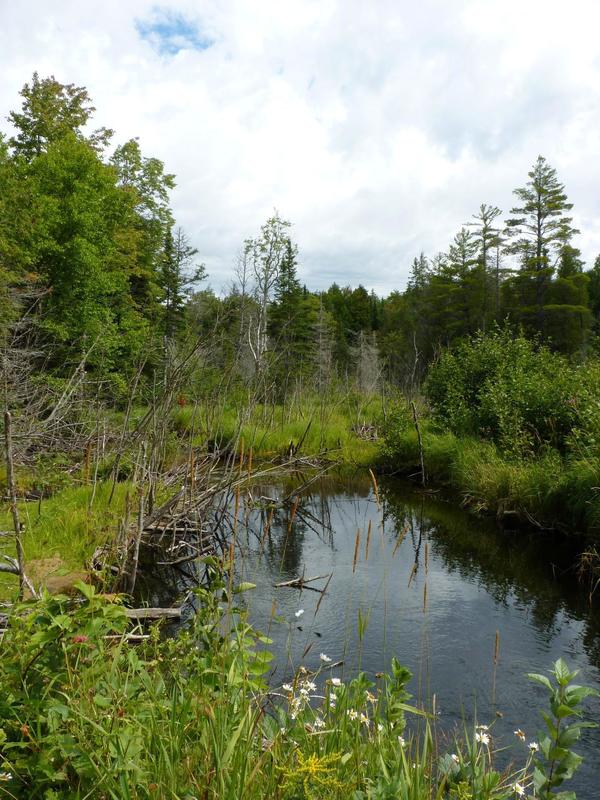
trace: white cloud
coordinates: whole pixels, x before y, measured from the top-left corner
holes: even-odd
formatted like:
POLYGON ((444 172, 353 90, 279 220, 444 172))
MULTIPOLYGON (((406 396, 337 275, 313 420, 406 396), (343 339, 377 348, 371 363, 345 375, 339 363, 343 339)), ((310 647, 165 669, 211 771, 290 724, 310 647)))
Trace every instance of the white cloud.
POLYGON ((329 0, 296 2, 239 0, 163 2, 41 2, 0 0, 0 112, 4 116, 19 104, 18 91, 34 70, 87 87, 97 106, 96 123, 115 128, 118 142, 137 135, 146 154, 159 156, 179 180, 173 199, 176 214, 206 261, 215 289, 227 283, 242 239, 255 233, 274 207, 293 222, 302 257, 302 277, 315 289, 332 282, 362 284, 385 292, 404 285, 411 260, 422 249, 431 254, 446 247, 454 233, 484 201, 510 209, 512 188, 522 184, 537 154, 545 155, 564 181, 582 232, 578 242, 589 264, 600 250, 600 162, 597 157, 600 125, 600 47, 597 42, 600 11, 594 0, 574 0, 568 8, 557 2, 502 0, 435 2, 329 0), (166 47, 160 47, 160 23, 176 20, 166 47))

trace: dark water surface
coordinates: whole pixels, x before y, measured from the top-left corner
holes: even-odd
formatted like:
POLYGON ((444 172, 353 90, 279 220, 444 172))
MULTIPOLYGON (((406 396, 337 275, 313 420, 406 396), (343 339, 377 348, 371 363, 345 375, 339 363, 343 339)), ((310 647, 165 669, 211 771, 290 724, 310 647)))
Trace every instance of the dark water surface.
MULTIPOLYGON (((472 718, 476 707, 479 722, 492 723, 495 743, 515 744, 514 729, 522 728, 530 741, 539 737, 544 691, 526 680, 526 672, 546 672, 560 655, 579 672, 578 681, 600 688, 600 616, 569 567, 573 559, 572 545, 543 533, 535 534, 500 532, 492 522, 478 519, 446 502, 422 495, 391 479, 380 483, 378 499, 368 476, 350 479, 328 478, 317 481, 301 496, 295 516, 289 507, 274 511, 270 526, 265 527, 271 513, 267 498, 282 499, 293 487, 284 482, 252 487, 253 504, 241 504, 237 534, 239 578, 257 584, 248 601, 251 622, 272 637, 275 656, 273 683, 282 683, 301 664, 317 670, 320 652, 343 664, 334 674, 349 677, 359 668, 372 675, 388 669, 394 655, 415 675, 410 687, 415 699, 431 707, 434 695, 442 726, 450 728, 472 718), (293 588, 274 588, 276 583, 303 576, 331 575, 327 594, 293 588), (497 631, 499 646, 494 695, 494 655, 497 631)), ((580 800, 600 798, 600 731, 590 730, 576 749, 586 758, 570 788, 578 790, 580 800)), ((587 707, 592 718, 600 722, 600 701, 594 700, 587 707)), ((163 584, 154 601, 170 596, 176 587, 163 584)), ((326 578, 309 585, 323 588, 326 578)))

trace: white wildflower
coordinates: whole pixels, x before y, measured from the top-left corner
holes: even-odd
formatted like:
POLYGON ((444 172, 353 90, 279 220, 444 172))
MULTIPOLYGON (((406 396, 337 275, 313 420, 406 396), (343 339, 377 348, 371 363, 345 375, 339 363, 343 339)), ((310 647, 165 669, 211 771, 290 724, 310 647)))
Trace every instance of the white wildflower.
POLYGON ((538 752, 539 750, 539 745, 537 742, 533 741, 528 744, 528 746, 529 750, 533 753, 538 752))
POLYGON ((489 726, 488 725, 480 724, 476 726, 476 730, 482 732, 486 732, 489 730, 489 726))
POLYGON ((304 686, 310 691, 315 692, 317 688, 315 683, 310 681, 305 681, 304 686))
POLYGON ((457 754, 453 753, 452 755, 451 753, 451 759, 457 764, 461 763, 460 762, 460 760, 457 754))
POLYGON ((326 724, 324 720, 321 717, 317 716, 314 721, 313 725, 315 729, 320 729, 324 728, 326 724))
POLYGON ((401 747, 405 747, 406 743, 405 739, 400 735, 396 738, 398 738, 398 742, 400 746, 401 747))
POLYGON ((518 729, 514 731, 514 735, 522 741, 525 741, 526 736, 524 732, 520 729, 518 729))
POLYGON ((377 723, 377 728, 378 732, 383 732, 384 729, 384 725, 381 723, 377 723))
POLYGON ((5 782, 10 781, 12 778, 12 774, 8 772, 0 772, 0 781, 5 782))
POLYGON ((484 732, 476 732, 475 737, 476 741, 483 744, 483 745, 488 746, 490 742, 490 735, 484 732))
POLYGON ((513 790, 517 796, 521 797, 525 797, 525 790, 524 786, 517 782, 512 787, 513 790))
POLYGON ((324 663, 330 663, 332 660, 329 656, 324 653, 320 653, 320 657, 319 655, 320 660, 324 663))
POLYGON ((291 684, 287 683, 284 683, 282 687, 282 690, 286 692, 293 692, 293 688, 291 684))
POLYGON ((331 684, 335 687, 340 687, 342 684, 341 680, 339 678, 335 677, 333 678, 331 678, 331 684))
POLYGON ((357 711, 353 709, 347 709, 347 714, 350 719, 354 721, 358 719, 359 715, 357 711))

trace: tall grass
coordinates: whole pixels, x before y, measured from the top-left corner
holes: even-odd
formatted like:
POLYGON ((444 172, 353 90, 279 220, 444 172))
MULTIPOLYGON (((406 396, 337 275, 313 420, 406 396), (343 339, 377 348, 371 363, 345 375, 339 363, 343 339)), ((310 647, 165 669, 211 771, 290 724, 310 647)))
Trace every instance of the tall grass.
MULTIPOLYGON (((22 538, 27 568, 36 583, 38 577, 48 578, 47 570, 51 569, 54 577, 86 570, 95 549, 100 545, 114 541, 119 519, 123 516, 127 497, 132 488, 128 483, 117 484, 112 503, 108 504, 111 487, 109 480, 98 484, 95 488, 91 485, 70 486, 45 499, 19 502, 19 516, 24 529, 22 538)), ((0 594, 9 595, 16 584, 12 576, 3 575, 0 584, 0 594)), ((0 511, 0 530, 10 531, 12 522, 8 508, 0 511)), ((11 539, 7 539, 4 550, 10 547, 11 539)))
POLYGON ((0 662, 0 795, 16 799, 107 798, 114 800, 220 798, 278 798, 282 800, 327 798, 433 800, 464 796, 476 800, 508 800, 531 788, 534 762, 542 778, 546 768, 535 746, 520 745, 511 768, 503 773, 494 768, 493 730, 482 724, 443 740, 436 731, 435 716, 411 705, 407 687, 411 674, 393 659, 390 673, 371 683, 363 673, 346 683, 338 679, 323 656, 321 668, 311 674, 301 667, 289 684, 271 690, 264 681, 269 662, 268 640, 249 626, 213 559, 211 587, 199 590, 200 610, 191 629, 163 642, 154 629, 148 641, 135 649, 126 641, 126 617, 120 605, 109 602, 83 583, 78 603, 57 596, 22 606, 4 637, 5 654, 0 662))
MULTIPOLYGON (((566 458, 550 448, 536 457, 508 457, 502 454, 493 443, 472 437, 458 437, 449 432, 441 432, 433 427, 428 420, 423 420, 422 426, 425 466, 430 483, 445 484, 461 494, 464 503, 478 511, 490 513, 502 518, 513 517, 543 527, 562 527, 580 531, 596 532, 600 530, 600 491, 599 487, 600 459, 589 456, 585 458, 566 458)), ((420 469, 417 434, 408 427, 395 434, 385 453, 387 468, 405 475, 418 474, 420 469)))
POLYGON ((282 456, 299 447, 298 455, 307 457, 328 456, 337 461, 361 465, 372 465, 377 452, 377 443, 358 437, 356 427, 364 423, 374 424, 381 416, 381 403, 376 399, 365 401, 358 412, 350 402, 344 399, 333 400, 324 407, 317 400, 308 398, 302 405, 293 409, 280 405, 272 406, 256 405, 245 410, 226 403, 219 409, 196 406, 185 406, 173 412, 172 425, 179 434, 194 434, 194 445, 228 448, 243 440, 246 451, 251 448, 257 458, 282 456))

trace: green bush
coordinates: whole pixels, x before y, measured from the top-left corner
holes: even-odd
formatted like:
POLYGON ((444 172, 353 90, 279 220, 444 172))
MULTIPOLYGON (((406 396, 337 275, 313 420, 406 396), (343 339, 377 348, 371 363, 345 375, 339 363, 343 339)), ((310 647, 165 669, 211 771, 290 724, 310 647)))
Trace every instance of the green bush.
POLYGON ((573 366, 563 357, 520 336, 514 336, 508 329, 498 330, 488 334, 479 334, 458 344, 456 348, 445 352, 431 368, 424 386, 425 395, 430 403, 436 420, 443 426, 459 436, 472 435, 488 439, 496 443, 502 452, 511 455, 534 455, 552 447, 564 453, 576 442, 582 442, 592 429, 600 442, 599 369, 597 365, 573 366))

